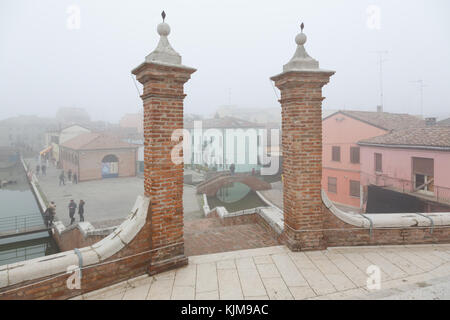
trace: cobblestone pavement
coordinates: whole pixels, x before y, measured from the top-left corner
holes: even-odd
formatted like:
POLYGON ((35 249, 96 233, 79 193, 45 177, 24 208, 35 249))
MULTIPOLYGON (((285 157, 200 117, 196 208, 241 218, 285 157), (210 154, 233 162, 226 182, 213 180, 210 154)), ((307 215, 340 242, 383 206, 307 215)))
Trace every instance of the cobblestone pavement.
POLYGON ((142 276, 74 298, 77 299, 199 299, 378 299, 450 299, 450 244, 437 245, 354 247, 329 248, 323 251, 299 252, 291 252, 284 246, 277 246, 189 257, 189 265, 178 269, 153 276, 142 276), (371 290, 367 289, 368 267, 373 265, 379 267, 381 272, 380 290, 371 290))
POLYGON ((247 224, 226 226, 222 226, 220 222, 217 218, 209 218, 205 219, 189 221, 185 223, 184 231, 185 239, 185 254, 189 256, 214 253, 271 246, 278 245, 278 242, 267 232, 263 228, 257 224, 247 224))
MULTIPOLYGON (((54 201, 57 207, 57 218, 67 225, 71 222, 68 213, 68 204, 71 198, 78 203, 81 198, 86 202, 85 209, 85 220, 90 222, 97 228, 115 226, 121 223, 129 213, 135 202, 138 195, 144 193, 143 178, 139 177, 132 177, 116 178, 88 181, 75 184, 66 180, 66 185, 60 186, 58 177, 61 170, 56 168, 51 163, 46 176, 38 175, 39 184, 44 193, 49 201, 54 201)), ((199 201, 200 197, 196 195, 195 187, 186 185, 184 186, 183 200, 185 220, 197 219, 203 217, 203 213, 199 201)), ((33 170, 37 162, 33 159, 25 159, 33 170)), ((79 219, 78 214, 74 218, 79 219)))

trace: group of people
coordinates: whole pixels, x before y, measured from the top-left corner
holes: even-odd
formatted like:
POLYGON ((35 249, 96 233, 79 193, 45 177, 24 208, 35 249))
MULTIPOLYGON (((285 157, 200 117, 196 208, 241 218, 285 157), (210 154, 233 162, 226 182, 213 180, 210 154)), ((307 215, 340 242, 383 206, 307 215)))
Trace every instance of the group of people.
MULTIPOLYGON (((73 173, 72 175, 72 171, 70 168, 67 173, 67 174, 68 181, 72 181, 70 182, 77 184, 78 182, 78 177, 76 173, 73 173)), ((59 185, 65 185, 65 181, 66 177, 65 176, 64 171, 61 171, 60 175, 59 176, 59 185)))
POLYGON ((78 207, 78 213, 80 217, 80 222, 83 222, 84 220, 84 208, 85 202, 84 200, 80 200, 78 206, 77 206, 76 202, 72 199, 71 199, 68 206, 69 210, 69 216, 71 220, 70 225, 72 225, 75 221, 75 216, 76 210, 78 207))
MULTIPOLYGON (((84 208, 85 202, 84 200, 80 200, 78 206, 73 199, 71 199, 68 206, 69 210, 70 224, 71 226, 75 221, 75 215, 77 207, 78 209, 78 213, 80 217, 80 222, 84 222, 84 208)), ((56 214, 56 205, 52 200, 44 213, 44 217, 45 223, 47 227, 51 227, 55 218, 56 214)))

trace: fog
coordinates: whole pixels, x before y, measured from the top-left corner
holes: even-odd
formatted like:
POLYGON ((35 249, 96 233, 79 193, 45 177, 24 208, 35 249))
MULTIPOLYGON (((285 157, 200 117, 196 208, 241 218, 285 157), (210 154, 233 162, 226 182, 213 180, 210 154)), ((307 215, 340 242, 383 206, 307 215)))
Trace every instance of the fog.
POLYGON ((189 113, 210 113, 218 106, 230 103, 242 107, 279 107, 278 101, 269 77, 279 73, 295 51, 294 37, 300 30, 300 23, 304 22, 308 40, 305 46, 309 54, 320 62, 322 68, 336 70, 335 74, 325 89, 324 109, 340 109, 375 110, 380 101, 379 69, 377 51, 389 51, 384 57, 384 111, 420 114, 420 92, 417 80, 424 80, 424 116, 450 117, 450 98, 448 94, 450 74, 450 22, 447 17, 450 7, 448 0, 432 1, 332 1, 233 1, 129 1, 1 0, 0 5, 0 119, 23 114, 34 114, 53 118, 59 107, 84 107, 94 120, 118 121, 124 113, 138 112, 142 105, 130 71, 144 61, 145 56, 155 48, 158 41, 156 27, 161 21, 160 11, 165 10, 172 31, 169 38, 173 48, 183 56, 183 64, 199 69, 186 85, 185 111, 189 113), (68 28, 67 23, 70 14, 67 10, 72 4, 81 10, 79 28, 68 28), (371 5, 379 9, 379 17, 375 14, 371 5))

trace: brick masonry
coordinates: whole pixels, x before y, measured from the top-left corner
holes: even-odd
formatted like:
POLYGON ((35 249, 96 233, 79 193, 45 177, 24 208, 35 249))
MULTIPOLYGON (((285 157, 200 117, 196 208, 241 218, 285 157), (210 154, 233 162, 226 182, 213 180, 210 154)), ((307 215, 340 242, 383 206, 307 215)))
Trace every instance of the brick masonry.
POLYGON ((258 222, 258 215, 254 214, 237 217, 233 217, 222 219, 211 213, 209 217, 205 219, 190 221, 185 224, 185 243, 187 256, 207 254, 230 251, 265 247, 270 246, 279 245, 279 243, 265 227, 258 222))
POLYGON ((190 78, 195 69, 179 66, 169 66, 152 63, 145 63, 133 71, 138 81, 144 85, 142 97, 144 105, 144 161, 145 165, 144 174, 144 181, 145 195, 149 197, 151 202, 149 211, 151 232, 149 240, 152 248, 163 248, 152 254, 149 270, 150 274, 188 263, 184 253, 183 222, 183 171, 182 152, 180 152, 181 161, 177 165, 172 159, 172 151, 174 147, 182 142, 182 137, 172 140, 172 136, 175 131, 183 129, 183 113, 184 85, 190 78), (177 244, 166 249, 162 247, 177 244))
MULTIPOLYGON (((143 85, 145 154, 145 195, 151 200, 145 222, 137 235, 120 250, 108 258, 83 270, 80 290, 71 290, 66 287, 66 280, 70 274, 61 273, 0 288, 0 299, 64 299, 101 288, 146 273, 153 274, 187 264, 184 249, 182 193, 183 177, 183 163, 174 164, 171 159, 172 148, 182 140, 172 141, 172 131, 183 128, 183 113, 184 85, 195 70, 187 67, 150 63, 146 62, 132 72, 143 85)), ((281 92, 282 122, 284 208, 285 227, 281 239, 292 251, 322 249, 328 246, 449 242, 450 235, 449 228, 435 228, 432 234, 429 228, 376 229, 371 232, 356 228, 340 220, 323 205, 320 191, 322 166, 322 123, 321 118, 322 88, 328 81, 333 72, 288 71, 272 78, 281 92)), ((257 215, 224 219, 223 225, 247 226, 253 221, 266 231, 271 228, 257 215)), ((48 266, 52 267, 49 256, 48 266)), ((257 229, 247 229, 248 233, 257 229)))
POLYGON ((103 239, 106 235, 90 235, 85 237, 79 229, 76 227, 59 234, 58 232, 54 232, 53 237, 61 252, 72 250, 76 248, 81 248, 93 245, 95 243, 103 239))
POLYGON ((292 71, 283 73, 272 78, 281 93, 282 124, 283 176, 283 204, 285 228, 282 237, 284 243, 293 251, 303 250, 322 249, 326 247, 322 232, 295 232, 299 230, 321 230, 323 226, 322 202, 321 195, 322 160, 322 95, 322 87, 328 83, 330 76, 335 72, 323 72, 292 71))
POLYGON ((371 232, 369 228, 362 229, 348 224, 338 218, 324 206, 322 207, 324 218, 324 239, 328 247, 343 246, 355 246, 378 245, 394 245, 415 244, 450 243, 450 226, 440 226, 433 228, 418 228, 410 227, 386 229, 373 229, 371 232))
POLYGON ((150 197, 150 203, 145 224, 133 240, 118 252, 99 264, 83 270, 80 290, 69 290, 65 283, 70 274, 62 273, 53 275, 49 277, 31 280, 7 287, 0 288, 0 299, 64 299, 97 289, 146 273, 153 274, 187 264, 187 259, 184 253, 182 196, 183 190, 183 163, 173 164, 171 157, 171 153, 174 146, 183 140, 172 141, 171 137, 174 130, 183 128, 183 100, 185 96, 183 86, 195 69, 184 67, 167 66, 150 63, 144 63, 134 70, 136 77, 144 86, 144 91, 142 97, 144 104, 145 171, 145 196, 150 197), (160 250, 148 252, 150 250, 160 248, 160 250))
POLYGON ((150 220, 147 214, 147 221, 140 231, 132 241, 121 250, 99 264, 83 269, 81 283, 81 289, 68 289, 66 283, 70 274, 64 273, 54 274, 50 276, 23 282, 11 286, 0 288, 0 299, 66 299, 80 294, 98 289, 148 272, 148 267, 150 263, 150 253, 146 252, 150 249, 150 220))

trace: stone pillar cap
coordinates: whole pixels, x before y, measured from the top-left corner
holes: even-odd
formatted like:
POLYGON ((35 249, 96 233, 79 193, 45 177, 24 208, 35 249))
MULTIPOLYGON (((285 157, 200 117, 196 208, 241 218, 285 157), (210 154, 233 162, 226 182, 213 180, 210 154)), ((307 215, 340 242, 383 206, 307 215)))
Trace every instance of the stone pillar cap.
POLYGON ((301 25, 301 32, 295 37, 295 41, 297 45, 297 48, 294 55, 288 63, 283 66, 283 73, 287 72, 296 71, 312 71, 319 72, 324 71, 328 72, 328 70, 323 70, 319 69, 319 62, 311 57, 306 51, 304 45, 307 40, 307 36, 303 32, 304 26, 304 22, 301 25))
POLYGON ((164 22, 166 15, 164 11, 162 13, 163 22, 157 26, 157 33, 161 36, 157 46, 153 52, 146 56, 145 62, 152 63, 159 63, 169 65, 181 66, 182 56, 176 52, 169 43, 168 36, 171 30, 169 25, 164 22))

